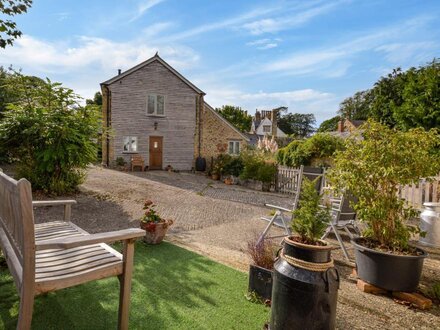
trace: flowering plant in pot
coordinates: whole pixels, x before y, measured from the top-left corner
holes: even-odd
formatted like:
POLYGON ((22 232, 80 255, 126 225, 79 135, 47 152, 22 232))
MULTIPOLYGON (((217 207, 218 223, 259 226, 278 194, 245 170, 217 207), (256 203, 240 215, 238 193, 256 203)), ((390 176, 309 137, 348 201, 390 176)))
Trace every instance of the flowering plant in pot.
POLYGON ((320 239, 331 220, 330 211, 325 207, 320 207, 320 196, 316 188, 316 183, 319 178, 312 181, 304 177, 302 183, 298 207, 293 213, 292 228, 295 233, 284 239, 283 248, 278 259, 274 264, 273 277, 272 298, 271 329, 335 329, 336 316, 337 294, 339 287, 339 276, 331 258, 331 246, 326 242, 320 239), (325 311, 321 306, 326 306, 325 311))
POLYGON ((421 128, 399 131, 373 121, 369 121, 361 127, 362 136, 356 135, 346 141, 346 149, 336 154, 333 167, 329 174, 329 180, 333 186, 340 190, 347 189, 359 200, 353 206, 359 218, 366 226, 362 236, 353 240, 358 274, 361 279, 376 286, 392 291, 415 291, 419 282, 426 252, 410 245, 410 239, 415 234, 422 234, 417 225, 412 225, 408 222, 418 214, 415 210, 399 197, 399 186, 417 183, 420 178, 436 175, 440 170, 440 159, 438 151, 439 141, 438 131, 426 131, 421 128))
POLYGON ((248 290, 250 293, 254 293, 259 297, 265 300, 270 300, 272 292, 272 271, 275 259, 276 244, 271 240, 259 240, 259 235, 255 234, 253 238, 247 242, 247 252, 251 259, 252 263, 249 270, 249 285, 248 290))
POLYGON ((146 200, 143 208, 145 211, 140 221, 140 227, 146 231, 146 234, 143 240, 149 244, 159 244, 164 238, 169 227, 173 224, 173 220, 167 220, 160 217, 155 209, 156 205, 155 206, 151 200, 146 200))

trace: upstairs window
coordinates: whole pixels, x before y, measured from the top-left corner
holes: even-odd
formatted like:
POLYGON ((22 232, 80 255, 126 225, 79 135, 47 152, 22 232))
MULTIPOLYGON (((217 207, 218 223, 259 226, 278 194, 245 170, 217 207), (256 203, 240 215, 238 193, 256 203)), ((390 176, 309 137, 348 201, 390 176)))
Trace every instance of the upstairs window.
POLYGON ((228 152, 230 154, 239 154, 240 152, 240 142, 238 141, 229 141, 229 145, 228 152))
POLYGON ((137 152, 137 137, 133 136, 124 136, 123 139, 123 152, 137 152))
POLYGON ((147 96, 147 115, 151 115, 164 116, 164 95, 151 94, 147 96))
POLYGON ((271 131, 271 126, 269 125, 263 125, 263 132, 268 133, 272 132, 271 131))

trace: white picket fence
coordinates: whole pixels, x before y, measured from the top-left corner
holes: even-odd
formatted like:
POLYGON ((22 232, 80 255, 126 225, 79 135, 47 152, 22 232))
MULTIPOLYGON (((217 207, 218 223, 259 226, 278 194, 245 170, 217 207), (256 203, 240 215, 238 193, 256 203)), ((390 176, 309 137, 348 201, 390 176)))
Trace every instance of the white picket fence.
MULTIPOLYGON (((406 200, 407 204, 417 209, 422 209, 425 202, 440 202, 440 175, 429 180, 425 179, 422 179, 416 184, 404 186, 399 188, 399 196, 406 200)), ((293 168, 285 166, 278 166, 276 177, 273 183, 274 191, 285 194, 291 194, 295 191, 297 183, 296 181, 299 168, 293 168)), ((322 182, 322 187, 327 187, 328 184, 324 174, 324 178, 322 182)))
POLYGON ((440 175, 430 180, 422 179, 416 184, 400 187, 399 192, 400 197, 406 200, 407 204, 417 209, 422 209, 425 202, 440 202, 440 175))

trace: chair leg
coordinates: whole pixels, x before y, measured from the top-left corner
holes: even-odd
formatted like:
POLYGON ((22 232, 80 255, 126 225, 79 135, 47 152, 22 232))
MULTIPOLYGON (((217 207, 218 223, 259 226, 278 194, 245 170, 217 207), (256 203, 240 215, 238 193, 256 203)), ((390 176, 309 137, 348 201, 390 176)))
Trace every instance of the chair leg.
POLYGON ((348 255, 348 253, 346 249, 342 239, 336 227, 335 228, 333 224, 331 224, 331 226, 340 245, 343 251, 343 253, 348 262, 350 259, 348 255))
POLYGON ((325 231, 322 237, 320 238, 323 240, 328 236, 332 229, 333 228, 329 225, 325 231))
POLYGON ((264 240, 264 239, 271 227, 275 220, 280 214, 279 210, 278 212, 277 210, 274 215, 271 219, 270 221, 260 236, 256 244, 262 243, 260 242, 264 240))
POLYGON ((118 328, 121 330, 128 330, 129 318, 130 299, 131 289, 131 285, 133 265, 134 247, 134 240, 128 240, 124 242, 123 253, 123 273, 119 276, 120 286, 119 316, 118 319, 118 328))
POLYGON ((27 330, 31 329, 32 318, 34 301, 34 294, 32 290, 27 290, 24 286, 21 291, 20 303, 19 312, 19 317, 17 327, 17 329, 22 330, 27 330))

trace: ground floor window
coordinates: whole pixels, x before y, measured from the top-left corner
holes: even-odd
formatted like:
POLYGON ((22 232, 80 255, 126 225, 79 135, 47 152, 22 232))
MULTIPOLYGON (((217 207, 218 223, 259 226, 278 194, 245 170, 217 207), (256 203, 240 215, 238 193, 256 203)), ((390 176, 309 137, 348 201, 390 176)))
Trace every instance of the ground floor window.
POLYGON ((124 136, 123 139, 123 152, 137 152, 137 137, 135 136, 124 136))
POLYGON ((229 141, 229 145, 228 152, 230 154, 239 154, 240 152, 240 142, 238 141, 229 141))

